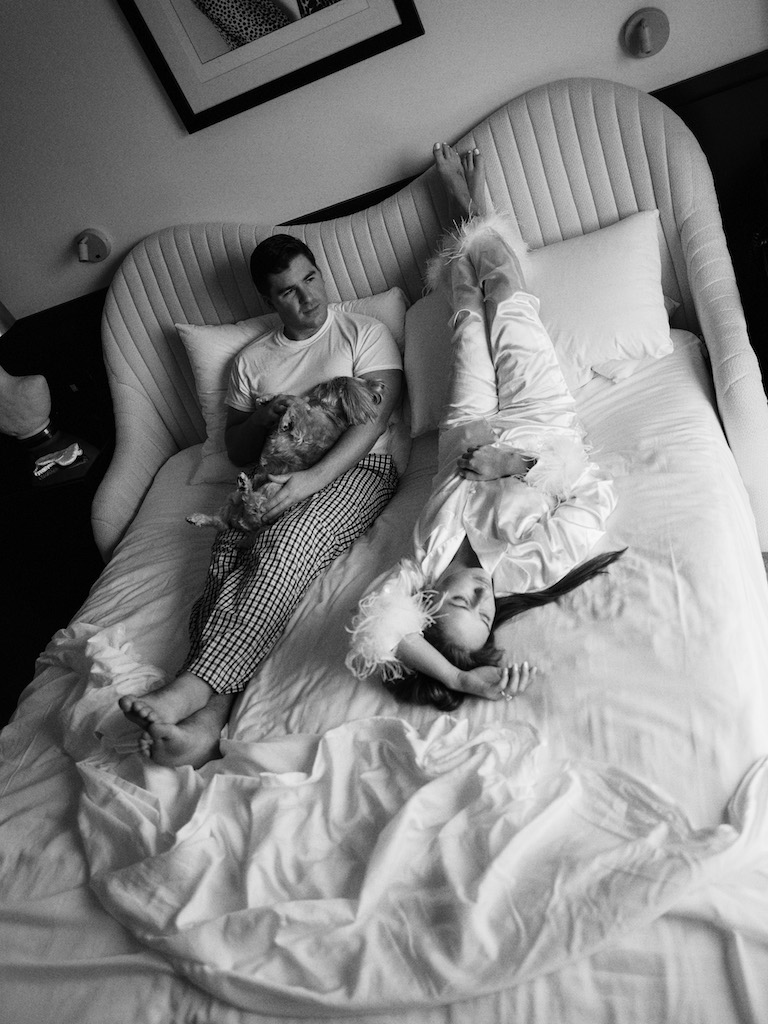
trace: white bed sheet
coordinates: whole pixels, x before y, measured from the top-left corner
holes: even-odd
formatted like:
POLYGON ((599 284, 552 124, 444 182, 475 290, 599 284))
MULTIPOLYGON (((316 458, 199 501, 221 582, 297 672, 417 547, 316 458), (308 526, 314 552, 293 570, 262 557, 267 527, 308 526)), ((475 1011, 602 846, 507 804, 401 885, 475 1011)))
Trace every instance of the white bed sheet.
MULTIPOLYGON (((545 742, 550 763, 565 757, 616 767, 662 789, 698 829, 717 826, 742 777, 767 751, 768 593, 747 498, 716 421, 700 344, 691 336, 675 331, 676 352, 617 386, 597 379, 578 393, 580 410, 599 455, 615 472, 620 492, 606 547, 629 546, 612 572, 562 601, 505 626, 510 651, 540 666, 537 688, 511 705, 469 701, 453 718, 473 732, 508 725, 513 736, 532 727, 545 742), (713 497, 710 484, 713 474, 724 483, 713 497)), ((87 868, 74 816, 80 785, 73 762, 61 749, 63 743, 96 772, 114 765, 133 739, 115 708, 116 695, 176 670, 186 647, 186 620, 206 568, 211 536, 184 523, 185 513, 218 505, 222 487, 185 487, 197 454, 189 449, 165 466, 129 533, 72 627, 56 637, 14 723, 3 733, 4 839, 3 989, 12 1020, 106 1020, 139 1020, 175 1020, 216 1021, 272 1019, 233 1009, 176 976, 167 961, 138 942, 101 909, 87 883, 87 868)), ((760 858, 742 869, 733 900, 721 885, 654 922, 639 922, 600 951, 515 987, 450 1007, 397 1012, 397 1020, 655 1021, 768 1019, 768 954, 759 922, 749 925, 737 890, 760 892, 768 887, 760 858)), ((289 733, 316 735, 356 720, 397 716, 424 735, 439 717, 433 710, 398 707, 376 682, 355 683, 343 667, 346 625, 367 582, 407 551, 412 523, 428 491, 434 464, 434 437, 418 439, 402 489, 374 528, 312 590, 231 719, 232 750, 289 733)), ((115 855, 100 849, 86 821, 92 864, 115 855)), ((128 757, 122 774, 139 771, 128 757)))

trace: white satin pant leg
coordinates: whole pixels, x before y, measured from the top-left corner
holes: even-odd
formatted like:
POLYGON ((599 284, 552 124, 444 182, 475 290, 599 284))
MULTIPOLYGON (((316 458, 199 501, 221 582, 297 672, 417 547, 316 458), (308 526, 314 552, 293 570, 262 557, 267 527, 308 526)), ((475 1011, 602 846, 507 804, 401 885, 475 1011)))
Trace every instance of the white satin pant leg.
POLYGON ((483 238, 483 245, 473 251, 474 269, 483 295, 487 326, 487 341, 495 375, 498 409, 493 425, 500 431, 499 440, 538 450, 537 436, 542 430, 572 432, 580 439, 584 435, 576 413, 575 401, 566 384, 550 338, 539 316, 539 300, 526 291, 519 264, 501 236, 489 231, 483 238), (511 429, 514 435, 506 436, 511 429))
POLYGON ((493 442, 495 438, 491 425, 498 412, 498 403, 496 374, 489 347, 484 300, 471 259, 463 254, 449 261, 451 305, 455 315, 450 357, 452 361, 449 388, 440 423, 438 453, 438 470, 432 482, 431 494, 414 528, 414 555, 427 577, 437 578, 450 562, 465 537, 464 510, 471 485, 457 473, 457 460, 469 447, 493 442))
POLYGON ((615 487, 596 464, 588 461, 583 445, 584 431, 577 414, 575 401, 566 384, 550 338, 539 316, 539 301, 521 289, 516 262, 499 236, 487 233, 484 246, 475 252, 474 267, 483 292, 489 329, 489 346, 497 377, 499 413, 491 420, 500 442, 550 458, 555 437, 562 439, 558 445, 578 454, 583 463, 561 501, 550 508, 536 489, 514 480, 492 481, 483 491, 472 491, 464 510, 467 535, 482 564, 492 573, 497 594, 539 590, 561 579, 573 567, 586 559, 605 533, 606 520, 615 506, 615 487))
POLYGON ((464 254, 450 261, 451 306, 454 313, 454 328, 451 353, 451 373, 447 398, 443 410, 439 429, 443 432, 479 419, 488 419, 498 412, 498 401, 496 372, 491 355, 483 294, 470 258, 464 254))
POLYGON ((472 247, 471 254, 456 257, 451 264, 454 309, 458 315, 453 341, 454 368, 440 432, 439 467, 431 495, 414 531, 416 556, 428 577, 441 574, 466 535, 482 564, 493 576, 498 595, 540 589, 560 579, 571 568, 583 560, 605 533, 605 521, 615 505, 614 485, 594 464, 587 461, 583 445, 584 433, 548 334, 538 315, 538 299, 522 290, 516 259, 496 231, 488 231, 472 247), (552 461, 553 437, 577 453, 576 477, 559 503, 538 489, 512 477, 478 483, 466 481, 457 473, 456 460, 473 444, 498 443, 540 456, 538 467, 552 461))

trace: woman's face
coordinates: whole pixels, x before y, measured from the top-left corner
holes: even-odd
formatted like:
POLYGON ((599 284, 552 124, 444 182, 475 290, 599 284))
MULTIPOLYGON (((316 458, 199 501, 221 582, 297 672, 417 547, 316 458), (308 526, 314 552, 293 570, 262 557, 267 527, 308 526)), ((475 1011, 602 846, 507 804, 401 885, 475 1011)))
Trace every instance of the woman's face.
POLYGON ((490 574, 480 568, 459 568, 447 570, 437 581, 435 589, 444 599, 437 613, 445 636, 458 645, 473 652, 484 646, 490 636, 495 615, 495 602, 490 574))

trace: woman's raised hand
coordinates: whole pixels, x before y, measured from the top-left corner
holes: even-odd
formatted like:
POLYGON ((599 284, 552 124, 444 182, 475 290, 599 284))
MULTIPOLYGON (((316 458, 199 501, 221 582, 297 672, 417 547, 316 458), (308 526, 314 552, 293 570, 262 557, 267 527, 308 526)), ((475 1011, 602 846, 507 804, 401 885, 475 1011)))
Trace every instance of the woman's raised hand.
POLYGON ((453 688, 472 695, 491 700, 505 699, 509 701, 526 690, 535 679, 538 670, 526 661, 521 664, 515 663, 510 666, 480 666, 470 670, 460 671, 457 682, 453 688))
POLYGON ((509 447, 497 447, 493 443, 470 448, 456 461, 460 475, 466 479, 489 480, 525 474, 530 467, 532 461, 525 458, 522 452, 509 447))

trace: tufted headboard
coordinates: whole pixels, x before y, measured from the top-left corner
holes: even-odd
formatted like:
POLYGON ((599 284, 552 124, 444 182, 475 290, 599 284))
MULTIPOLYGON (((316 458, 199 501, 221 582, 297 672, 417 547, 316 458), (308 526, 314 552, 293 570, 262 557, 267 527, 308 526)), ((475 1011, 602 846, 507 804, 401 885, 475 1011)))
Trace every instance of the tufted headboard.
MULTIPOLYGON (((457 144, 479 146, 486 158, 489 193, 496 208, 513 210, 526 241, 534 248, 602 228, 643 209, 660 210, 663 292, 681 303, 672 324, 702 334, 708 346, 720 415, 752 503, 763 549, 768 549, 768 411, 757 361, 750 345, 709 168, 695 137, 677 116, 657 100, 633 88, 597 79, 568 79, 535 88, 498 109, 457 144)), ((173 324, 180 322, 218 325, 268 312, 250 280, 248 261, 255 244, 278 229, 302 237, 317 256, 332 301, 363 297, 398 285, 413 302, 423 291, 423 266, 436 245, 445 211, 443 195, 431 168, 391 197, 358 214, 298 227, 208 222, 169 228, 145 238, 126 256, 108 292, 103 319, 103 348, 116 416, 117 444, 114 459, 96 496, 91 519, 101 553, 108 558, 134 516, 158 469, 173 453, 204 439, 204 428, 190 368, 173 324)))

